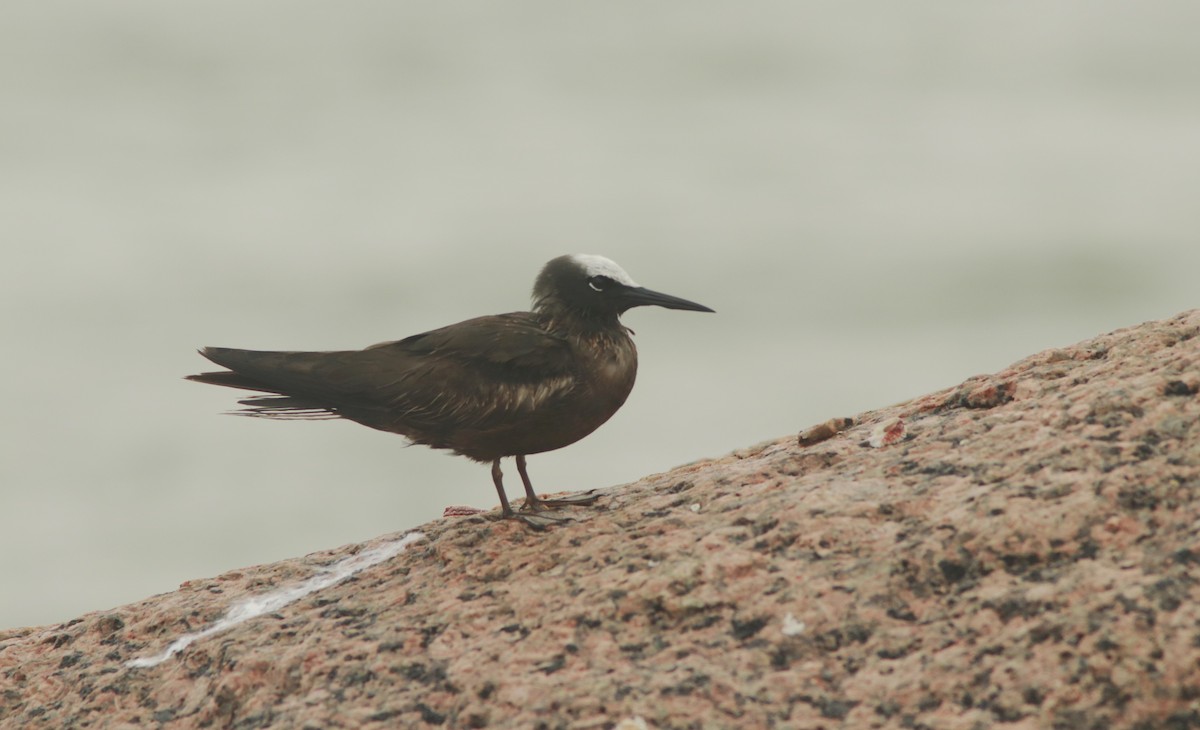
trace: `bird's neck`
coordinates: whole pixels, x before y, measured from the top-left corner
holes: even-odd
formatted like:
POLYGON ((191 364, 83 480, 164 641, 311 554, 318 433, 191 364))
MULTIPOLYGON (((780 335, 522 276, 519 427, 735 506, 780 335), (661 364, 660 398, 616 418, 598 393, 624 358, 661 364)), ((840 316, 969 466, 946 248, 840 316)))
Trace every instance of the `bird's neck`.
POLYGON ((612 339, 617 340, 628 339, 629 330, 620 323, 618 316, 615 312, 582 312, 567 307, 553 300, 541 300, 535 311, 544 318, 548 330, 575 338, 592 340, 597 339, 612 339))

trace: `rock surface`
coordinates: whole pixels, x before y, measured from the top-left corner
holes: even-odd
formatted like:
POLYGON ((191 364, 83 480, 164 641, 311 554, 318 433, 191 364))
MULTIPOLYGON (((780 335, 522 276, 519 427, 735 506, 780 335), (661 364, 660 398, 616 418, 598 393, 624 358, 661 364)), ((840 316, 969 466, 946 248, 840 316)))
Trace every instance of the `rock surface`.
POLYGON ((177 591, 59 625, 0 632, 0 727, 271 727, 784 728, 1200 728, 1200 309, 1031 357, 1004 370, 906 403, 859 415, 848 429, 801 447, 795 435, 615 488, 576 522, 541 534, 485 515, 444 518, 421 528, 425 539, 351 577, 195 641, 156 666, 130 667, 127 661, 160 653, 182 635, 208 627, 236 604, 320 577, 321 567, 390 543, 396 536, 186 583, 177 591))

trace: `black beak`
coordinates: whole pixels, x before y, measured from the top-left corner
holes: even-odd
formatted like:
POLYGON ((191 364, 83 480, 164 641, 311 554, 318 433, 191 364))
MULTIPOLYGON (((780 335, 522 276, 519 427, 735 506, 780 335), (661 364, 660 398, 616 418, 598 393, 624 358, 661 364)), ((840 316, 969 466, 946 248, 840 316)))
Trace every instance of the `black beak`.
POLYGON ((619 299, 623 307, 622 312, 632 307, 652 305, 670 309, 706 312, 715 312, 715 310, 705 306, 688 300, 654 291, 641 287, 629 287, 621 291, 619 299))

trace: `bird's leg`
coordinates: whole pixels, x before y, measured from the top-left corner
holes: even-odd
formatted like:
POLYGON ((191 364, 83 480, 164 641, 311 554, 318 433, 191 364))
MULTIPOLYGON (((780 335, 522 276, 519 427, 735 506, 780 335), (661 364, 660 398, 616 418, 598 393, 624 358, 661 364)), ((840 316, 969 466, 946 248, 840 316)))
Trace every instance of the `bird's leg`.
POLYGON ((515 460, 518 471, 523 483, 526 494, 526 498, 523 510, 537 511, 544 509, 543 503, 536 495, 527 472, 526 460, 524 455, 516 455, 515 460))
MULTIPOLYGON (((551 525, 565 521, 569 519, 549 511, 542 511, 537 514, 521 514, 514 511, 511 507, 506 495, 502 481, 502 472, 500 468, 500 459, 495 459, 492 463, 492 476, 501 504, 503 518, 520 520, 533 529, 542 530, 551 525)), ((524 472, 523 460, 518 463, 524 481, 528 484, 528 479, 524 472)))
POLYGON ((574 506, 590 505, 599 499, 599 495, 595 494, 594 490, 552 499, 544 499, 538 498, 534 490, 527 472, 525 455, 517 455, 515 459, 518 471, 520 475, 527 495, 522 510, 535 511, 543 510, 547 507, 574 506))
POLYGON ((502 481, 503 476, 500 466, 500 459, 496 458, 492 463, 491 473, 500 501, 502 508, 502 512, 505 517, 513 516, 514 512, 511 508, 504 489, 502 481))

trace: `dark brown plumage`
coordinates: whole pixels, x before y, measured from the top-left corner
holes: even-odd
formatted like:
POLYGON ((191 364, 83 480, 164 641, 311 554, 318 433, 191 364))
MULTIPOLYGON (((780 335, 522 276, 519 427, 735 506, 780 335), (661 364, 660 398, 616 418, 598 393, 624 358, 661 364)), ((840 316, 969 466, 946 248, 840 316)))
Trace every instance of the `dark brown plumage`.
POLYGON ((278 419, 345 418, 376 429, 402 434, 415 443, 452 451, 480 462, 489 462, 504 514, 540 528, 562 517, 545 511, 545 505, 587 504, 596 499, 591 493, 553 502, 537 498, 528 477, 524 456, 565 447, 596 430, 622 406, 633 387, 637 366, 636 347, 618 316, 633 306, 649 305, 698 311, 713 311, 696 303, 644 289, 633 282, 616 264, 599 256, 575 255, 556 258, 545 265, 534 286, 534 311, 480 317, 399 340, 354 351, 308 352, 276 352, 207 347, 200 354, 228 370, 188 376, 190 380, 272 394, 241 399, 244 415, 278 419), (499 459, 514 455, 526 491, 525 514, 513 512, 502 485, 499 459))

